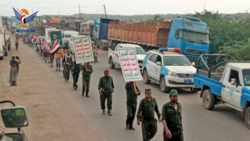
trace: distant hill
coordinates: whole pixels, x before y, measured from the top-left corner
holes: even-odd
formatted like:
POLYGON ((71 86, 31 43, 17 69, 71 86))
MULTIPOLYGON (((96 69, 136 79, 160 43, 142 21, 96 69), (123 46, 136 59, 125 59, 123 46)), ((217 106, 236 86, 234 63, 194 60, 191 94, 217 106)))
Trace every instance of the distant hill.
MULTIPOLYGON (((122 21, 148 21, 146 20, 151 19, 156 15, 135 15, 131 16, 123 15, 107 15, 107 18, 116 19, 118 19, 122 21)), ((223 17, 227 17, 235 21, 250 20, 250 13, 246 13, 228 14, 219 14, 223 17)), ((103 14, 86 14, 82 13, 81 16, 84 20, 84 21, 93 20, 98 20, 101 18, 105 18, 105 15, 103 14)), ((165 19, 171 19, 180 17, 181 18, 191 15, 192 14, 156 14, 165 19)), ((59 17, 64 17, 79 18, 79 14, 69 15, 71 16, 60 15, 59 17)), ((46 19, 50 17, 57 17, 59 16, 57 15, 44 15, 43 14, 42 19, 46 19)))

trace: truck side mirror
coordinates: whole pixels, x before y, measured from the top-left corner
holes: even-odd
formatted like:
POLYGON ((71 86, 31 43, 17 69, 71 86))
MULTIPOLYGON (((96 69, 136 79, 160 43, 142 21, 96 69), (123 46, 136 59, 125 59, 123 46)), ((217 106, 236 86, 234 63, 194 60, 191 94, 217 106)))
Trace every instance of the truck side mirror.
POLYGON ((161 66, 163 64, 160 62, 156 62, 156 65, 161 66))
POLYGON ((231 78, 231 85, 236 85, 236 79, 235 78, 231 78))
POLYGON ((13 107, 15 108, 11 108, 1 109, 1 113, 2 117, 5 127, 14 128, 18 128, 28 126, 28 121, 26 115, 25 108, 23 107, 13 107))
POLYGON ((0 141, 2 139, 4 141, 26 141, 24 139, 24 135, 23 134, 18 132, 19 133, 3 133, 5 134, 1 137, 3 138, 0 138, 0 141))

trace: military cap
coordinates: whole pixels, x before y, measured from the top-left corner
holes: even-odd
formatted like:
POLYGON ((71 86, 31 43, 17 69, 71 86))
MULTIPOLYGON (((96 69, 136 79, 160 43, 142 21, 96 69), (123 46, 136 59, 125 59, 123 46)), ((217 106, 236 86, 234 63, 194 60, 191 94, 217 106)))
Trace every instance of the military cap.
POLYGON ((151 93, 151 89, 145 89, 145 93, 151 93))
POLYGON ((176 89, 172 89, 169 94, 172 95, 178 95, 178 91, 176 89))

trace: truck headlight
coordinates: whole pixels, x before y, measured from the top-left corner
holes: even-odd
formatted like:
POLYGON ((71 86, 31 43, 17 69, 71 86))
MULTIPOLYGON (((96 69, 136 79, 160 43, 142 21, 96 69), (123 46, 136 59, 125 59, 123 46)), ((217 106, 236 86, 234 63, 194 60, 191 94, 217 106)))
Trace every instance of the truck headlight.
POLYGON ((168 74, 168 75, 172 76, 176 76, 176 73, 174 72, 169 71, 168 74))

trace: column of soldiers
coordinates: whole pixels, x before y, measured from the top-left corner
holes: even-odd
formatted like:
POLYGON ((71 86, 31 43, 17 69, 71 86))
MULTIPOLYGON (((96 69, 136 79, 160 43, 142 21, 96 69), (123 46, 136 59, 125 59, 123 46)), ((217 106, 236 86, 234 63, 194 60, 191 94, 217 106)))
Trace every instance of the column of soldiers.
MULTIPOLYGON (((137 104, 137 97, 142 94, 135 81, 125 83, 127 99, 126 103, 127 109, 127 116, 125 130, 135 130, 133 123, 136 115, 137 117, 137 125, 141 125, 142 131, 143 141, 148 141, 152 139, 155 135, 157 131, 157 122, 162 122, 163 126, 163 141, 183 141, 182 113, 182 107, 178 100, 178 94, 177 90, 173 89, 170 91, 169 96, 170 101, 163 105, 161 115, 160 113, 156 99, 152 97, 151 89, 145 89, 145 97, 140 101, 138 109, 136 114, 137 104), (155 112, 157 116, 157 119, 155 119, 155 112)), ((63 76, 66 82, 70 79, 70 70, 73 78, 73 87, 76 91, 78 87, 77 84, 80 72, 82 71, 82 96, 89 97, 89 90, 91 75, 93 73, 93 69, 89 62, 82 64, 76 64, 76 58, 69 53, 68 49, 62 58, 63 70, 63 76)), ((114 85, 113 78, 109 74, 109 70, 104 70, 104 76, 101 77, 99 81, 98 87, 100 98, 100 103, 103 116, 106 114, 106 108, 105 103, 107 99, 107 115, 112 116, 111 109, 112 111, 112 94, 114 91, 114 85)))
MULTIPOLYGON (((182 108, 180 103, 178 103, 178 94, 177 90, 173 89, 170 91, 169 96, 170 102, 163 105, 162 112, 161 116, 156 99, 152 97, 151 89, 145 89, 145 97, 140 101, 139 106, 137 112, 137 125, 141 125, 142 131, 143 141, 148 141, 152 139, 155 135, 157 131, 157 121, 158 120, 159 123, 162 122, 164 131, 163 136, 164 141, 183 141, 183 135, 182 118, 181 114, 182 112, 182 108), (155 112, 157 115, 157 120, 155 120, 155 112)), ((76 90, 78 87, 77 83, 80 71, 82 71, 82 96, 89 97, 89 87, 91 75, 93 73, 93 69, 89 62, 82 64, 84 65, 76 64, 76 60, 68 59, 72 58, 69 53, 67 50, 67 54, 63 57, 64 71, 64 77, 68 82, 70 69, 71 68, 73 79, 73 88, 76 90)), ((102 113, 104 116, 106 113, 106 108, 105 103, 107 99, 107 115, 112 116, 111 109, 112 111, 112 94, 114 91, 114 85, 113 78, 109 74, 109 70, 104 70, 104 76, 101 77, 99 81, 98 88, 100 97, 100 101, 102 113)), ((135 117, 137 106, 137 98, 141 93, 140 89, 136 85, 136 81, 127 82, 125 86, 127 98, 126 105, 127 103, 127 116, 125 130, 136 130, 133 126, 133 122, 135 117)))

